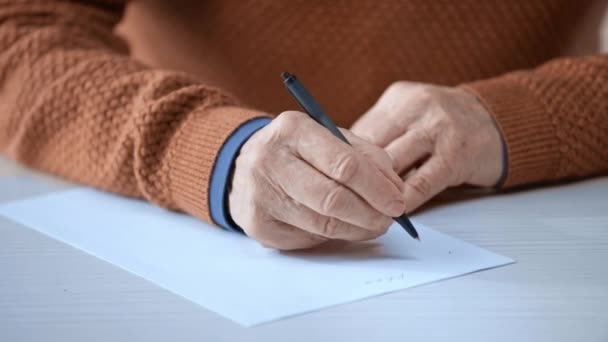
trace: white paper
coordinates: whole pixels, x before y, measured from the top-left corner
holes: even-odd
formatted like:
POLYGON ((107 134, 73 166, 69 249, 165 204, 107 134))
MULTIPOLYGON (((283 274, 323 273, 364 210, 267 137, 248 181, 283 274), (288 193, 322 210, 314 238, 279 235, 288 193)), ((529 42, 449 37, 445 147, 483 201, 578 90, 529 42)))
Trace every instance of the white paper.
POLYGON ((0 205, 0 214, 125 269, 245 326, 250 326, 302 313, 489 268, 510 264, 512 260, 450 237, 416 223, 422 242, 414 241, 399 226, 393 226, 386 235, 376 241, 354 244, 338 244, 311 251, 283 253, 263 248, 245 236, 207 225, 189 216, 167 211, 141 201, 128 199, 85 188, 80 188, 0 205))

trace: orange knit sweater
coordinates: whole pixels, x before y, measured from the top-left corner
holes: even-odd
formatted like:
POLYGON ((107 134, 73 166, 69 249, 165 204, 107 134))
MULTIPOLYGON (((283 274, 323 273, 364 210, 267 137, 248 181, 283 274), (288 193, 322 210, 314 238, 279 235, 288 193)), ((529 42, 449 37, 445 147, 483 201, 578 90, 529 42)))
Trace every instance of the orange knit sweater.
POLYGON ((155 57, 140 57, 146 64, 131 57, 126 43, 113 33, 125 10, 123 0, 68 1, 64 0, 0 0, 0 151, 27 165, 116 193, 138 197, 209 220, 207 193, 210 173, 218 150, 233 130, 248 119, 297 108, 282 86, 280 72, 290 70, 302 78, 338 123, 347 127, 363 113, 392 81, 407 80, 465 87, 477 94, 493 114, 507 143, 509 164, 506 186, 592 175, 608 171, 608 55, 565 57, 561 54, 592 2, 573 0, 453 1, 405 0, 317 1, 305 0, 281 1, 261 0, 155 1, 137 4, 151 9, 149 19, 156 14, 164 18, 138 32, 141 46, 158 47, 155 57))

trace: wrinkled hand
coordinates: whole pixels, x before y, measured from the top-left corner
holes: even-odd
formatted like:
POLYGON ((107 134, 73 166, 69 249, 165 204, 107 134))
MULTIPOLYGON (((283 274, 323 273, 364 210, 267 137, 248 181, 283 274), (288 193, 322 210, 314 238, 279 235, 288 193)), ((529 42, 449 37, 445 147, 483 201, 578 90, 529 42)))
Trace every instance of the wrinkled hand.
POLYGON ((353 125, 352 132, 383 148, 393 158, 394 168, 405 180, 404 196, 408 213, 446 188, 463 184, 482 186, 493 186, 498 182, 503 168, 503 156, 500 134, 491 116, 477 99, 473 95, 462 89, 407 82, 397 82, 388 88, 373 107, 353 125))
POLYGON ((283 112, 268 125, 257 132, 244 144, 236 161, 229 201, 230 211, 233 219, 248 235, 267 247, 285 250, 309 248, 331 239, 355 241, 373 239, 386 232, 392 221, 390 216, 398 216, 404 212, 405 206, 402 195, 403 182, 392 169, 392 160, 382 149, 355 136, 346 130, 341 130, 353 146, 345 144, 302 112, 283 112))

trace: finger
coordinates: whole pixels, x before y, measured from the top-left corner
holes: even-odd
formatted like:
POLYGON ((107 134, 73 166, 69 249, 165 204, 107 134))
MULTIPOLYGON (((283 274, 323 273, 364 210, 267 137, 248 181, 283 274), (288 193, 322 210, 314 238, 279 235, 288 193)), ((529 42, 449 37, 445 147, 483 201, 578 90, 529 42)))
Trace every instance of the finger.
POLYGON ((315 122, 311 122, 311 127, 301 129, 302 133, 295 137, 295 151, 297 155, 325 175, 352 190, 377 210, 389 216, 399 216, 404 209, 404 204, 400 190, 365 157, 350 146, 339 140, 315 122))
POLYGON ((326 238, 312 234, 280 221, 275 221, 271 223, 270 222, 271 228, 266 227, 263 229, 255 230, 253 234, 249 233, 249 236, 256 240, 263 246, 267 248, 271 248, 281 250, 293 250, 310 248, 326 242, 326 238))
POLYGON ((404 196, 408 212, 412 211, 449 186, 451 181, 452 173, 446 163, 439 156, 433 156, 414 173, 410 177, 405 180, 405 185, 404 196))
POLYGON ((385 148, 386 152, 390 155, 393 160, 395 169, 398 174, 401 174, 408 170, 419 161, 429 155, 434 150, 434 143, 429 135, 422 129, 413 128, 393 141, 385 148))
POLYGON ((386 147, 391 141, 404 134, 409 126, 419 119, 420 113, 424 113, 425 109, 428 105, 428 101, 421 91, 423 87, 419 83, 400 81, 389 86, 379 99, 351 128, 354 133, 367 140, 381 147, 386 147))
POLYGON ((312 234, 331 239, 336 239, 352 241, 363 241, 373 239, 385 233, 392 220, 386 217, 375 222, 375 229, 366 229, 344 221, 334 217, 322 215, 305 206, 290 199, 290 205, 280 213, 278 219, 292 226, 296 227, 312 234))
POLYGON ((388 114, 379 102, 370 109, 358 120, 351 126, 351 131, 363 139, 371 143, 380 147, 384 147, 391 141, 405 132, 405 128, 401 125, 395 125, 387 124, 389 121, 388 114))
MULTIPOLYGON (((310 226, 298 223, 292 220, 287 221, 292 224, 306 230, 319 235, 350 240, 368 236, 370 231, 382 233, 383 225, 389 218, 371 206, 351 190, 330 179, 303 161, 286 163, 284 171, 274 176, 285 194, 294 201, 325 217, 331 217, 349 224, 337 224, 340 222, 327 222, 316 217, 301 217, 297 219, 316 219, 315 224, 310 226), (323 233, 327 225, 333 234, 323 233)), ((277 218, 284 219, 280 212, 271 214, 277 218)))
POLYGON ((381 148, 368 142, 349 131, 349 130, 341 128, 342 132, 354 148, 360 152, 366 157, 371 160, 376 167, 401 191, 403 191, 403 182, 398 173, 393 169, 394 162, 390 155, 381 148))

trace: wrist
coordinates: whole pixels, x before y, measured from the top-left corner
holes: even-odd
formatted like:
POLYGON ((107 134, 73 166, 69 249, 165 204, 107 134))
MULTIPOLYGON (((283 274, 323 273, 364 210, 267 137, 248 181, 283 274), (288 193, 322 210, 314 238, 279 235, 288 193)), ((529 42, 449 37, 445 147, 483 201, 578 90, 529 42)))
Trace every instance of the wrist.
POLYGON ((235 130, 225 142, 218 154, 214 166, 209 189, 209 208, 212 220, 216 224, 226 229, 234 231, 243 231, 234 222, 230 214, 229 201, 229 196, 232 185, 232 181, 234 168, 234 163, 239 154, 242 147, 249 139, 252 135, 269 123, 272 119, 264 117, 258 117, 244 123, 235 130))
POLYGON ((478 132, 481 136, 475 147, 479 149, 476 162, 478 170, 470 183, 489 187, 500 188, 506 179, 508 168, 508 164, 507 151, 505 141, 498 124, 490 111, 476 94, 467 90, 466 88, 459 88, 464 97, 468 97, 467 101, 471 104, 469 109, 473 115, 477 116, 483 128, 478 132))

